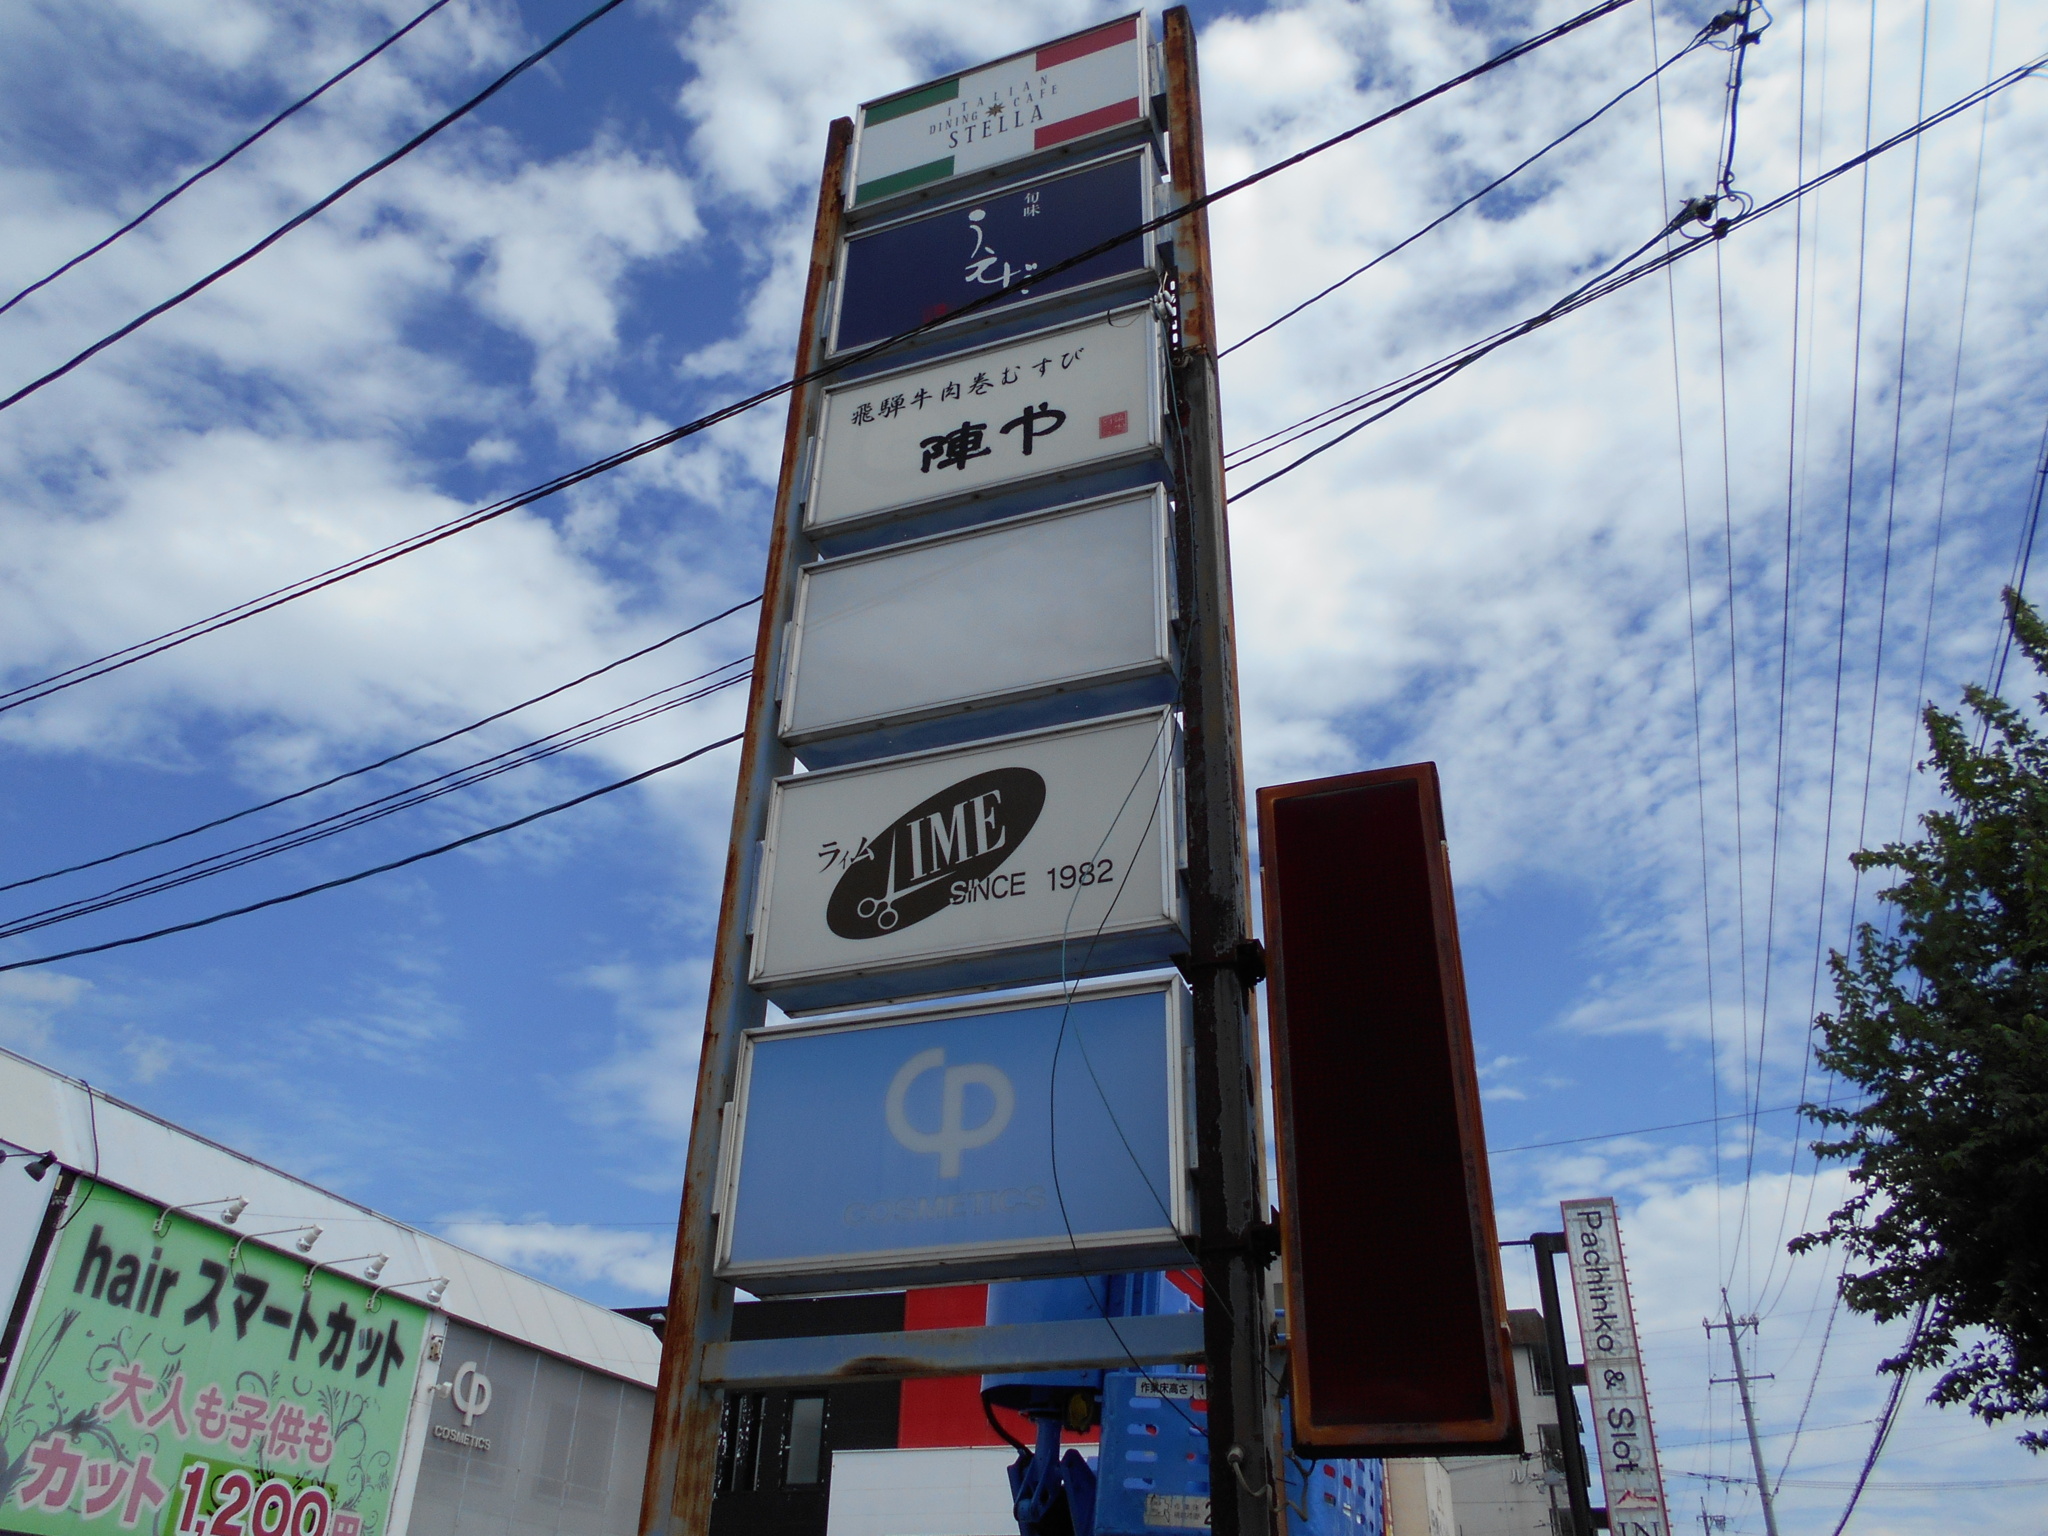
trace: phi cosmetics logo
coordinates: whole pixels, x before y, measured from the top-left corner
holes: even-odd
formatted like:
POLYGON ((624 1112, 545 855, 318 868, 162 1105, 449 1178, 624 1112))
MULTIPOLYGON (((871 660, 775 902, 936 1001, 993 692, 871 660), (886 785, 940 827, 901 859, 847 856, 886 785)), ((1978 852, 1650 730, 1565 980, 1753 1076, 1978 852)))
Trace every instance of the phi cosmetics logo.
POLYGON ((1041 815, 1046 795, 1045 780, 1029 769, 1012 767, 989 770, 966 778, 927 798, 861 846, 827 900, 826 921, 833 934, 848 940, 870 939, 922 921, 952 903, 953 883, 977 880, 994 872, 1017 851, 1041 815))
POLYGON ((885 1098, 885 1114, 892 1136, 910 1152, 937 1156, 939 1177, 949 1179, 961 1176, 961 1152, 988 1145, 1006 1129, 1014 1114, 1016 1098, 1012 1080, 994 1064, 980 1063, 946 1066, 944 1047, 933 1047, 911 1057, 896 1073, 885 1098), (909 1092, 921 1076, 942 1070, 940 1122, 936 1130, 927 1131, 913 1124, 906 1108, 909 1092), (966 1125, 967 1089, 980 1088, 988 1101, 979 1124, 966 1125))

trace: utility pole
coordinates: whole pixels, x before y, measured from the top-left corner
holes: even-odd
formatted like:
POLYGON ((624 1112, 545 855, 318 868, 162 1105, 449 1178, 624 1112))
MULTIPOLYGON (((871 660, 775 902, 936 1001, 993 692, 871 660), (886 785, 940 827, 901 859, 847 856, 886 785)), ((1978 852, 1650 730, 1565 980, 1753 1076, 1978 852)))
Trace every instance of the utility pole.
MULTIPOLYGON (((1732 1378, 1714 1379, 1718 1382, 1734 1381, 1738 1388, 1767 1536, 1778 1536, 1771 1487, 1766 1471, 1757 1430, 1749 1384, 1751 1379, 1745 1367, 1739 1347, 1738 1332, 1741 1328, 1758 1329, 1760 1320, 1753 1314, 1739 1319, 1734 1317, 1727 1293, 1723 1287, 1724 1321, 1720 1325, 1703 1319, 1703 1327, 1710 1336, 1719 1327, 1727 1332, 1735 1373, 1732 1378)), ((1768 1374, 1756 1379, 1772 1379, 1768 1374)))
MULTIPOLYGON (((1262 1164, 1257 1053, 1252 1032, 1251 989, 1259 977, 1251 959, 1249 889, 1228 540, 1223 481, 1215 331, 1206 213, 1198 210, 1174 226, 1181 344, 1174 361, 1175 406, 1183 445, 1179 507, 1184 609, 1194 620, 1182 664, 1188 863, 1189 959, 1184 968, 1192 993, 1201 1268, 1205 1287, 1212 1523, 1215 1536, 1251 1536, 1282 1529, 1281 1486, 1268 1453, 1275 1427, 1269 1421, 1266 1268, 1274 1250, 1262 1164)), ((1176 5, 1162 16, 1173 196, 1183 206, 1206 194, 1194 28, 1186 7, 1176 5)))

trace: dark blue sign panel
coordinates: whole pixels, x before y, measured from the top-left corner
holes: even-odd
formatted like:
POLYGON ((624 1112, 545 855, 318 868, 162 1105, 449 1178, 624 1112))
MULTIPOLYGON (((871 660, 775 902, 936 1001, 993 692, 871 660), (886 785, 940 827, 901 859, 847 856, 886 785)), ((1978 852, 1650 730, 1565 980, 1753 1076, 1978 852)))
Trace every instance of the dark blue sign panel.
POLYGON ((834 345, 841 350, 876 342, 945 316, 988 294, 1002 295, 989 309, 1143 270, 1147 265, 1147 243, 1136 236, 1051 278, 1035 282, 1031 276, 1140 224, 1146 219, 1150 154, 1139 153, 1106 160, 1068 174, 1008 190, 853 237, 847 243, 834 345))
POLYGON ((735 1139, 723 1177, 719 1274, 758 1293, 817 1291, 847 1286, 1099 1271, 1186 1262, 1180 1234, 1188 1227, 1180 1072, 1181 988, 1177 981, 1081 990, 1071 999, 952 1009, 879 1023, 762 1030, 749 1034, 735 1139))

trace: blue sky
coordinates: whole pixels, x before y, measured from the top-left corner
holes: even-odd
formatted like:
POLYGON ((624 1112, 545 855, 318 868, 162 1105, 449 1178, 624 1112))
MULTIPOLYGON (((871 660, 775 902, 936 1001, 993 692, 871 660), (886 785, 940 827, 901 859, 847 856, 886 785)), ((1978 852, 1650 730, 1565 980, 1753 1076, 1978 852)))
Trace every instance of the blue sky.
MULTIPOLYGON (((1492 1143, 1507 1148, 1796 1101, 1817 948, 1844 942, 1854 846, 1893 837, 1927 792, 1912 776, 1914 703, 1984 674, 2048 394, 2041 356, 2042 90, 2034 80, 1810 200, 1491 359, 1232 511, 1251 784, 1430 757, 1442 766, 1492 1143)), ((861 100, 1115 14, 1076 0, 968 9, 919 0, 679 5, 633 0, 467 121, 202 297, 0 417, 0 631, 10 684, 44 675, 381 545, 774 381, 787 369, 825 124, 861 100)), ((662 1289, 736 755, 730 751, 477 849, 202 932, 0 978, 0 1041, 218 1138, 617 1305, 662 1289)), ((776 406, 302 603, 0 719, 0 861, 11 880, 161 836, 424 740, 594 668, 757 591, 783 413, 776 406)), ((1786 1263, 1782 1240, 1829 1207, 1782 1113, 1739 1122, 1501 1155, 1494 1168, 1504 1234, 1555 1226, 1558 1197, 1611 1192, 1622 1200, 1674 1497, 1754 1530, 1731 1413, 1696 1322, 1719 1298, 1767 1313, 1758 1359, 1774 1458, 1818 1379, 1784 1498, 1811 1523, 1837 1512, 1882 1396, 1869 1371, 1891 1336, 1828 1312, 1825 1259, 1786 1263)), ((401 5, 97 0, 12 7, 0 21, 0 286, 37 278, 411 13, 401 5)), ((1226 439, 1240 444, 1530 313, 1642 241, 1713 180, 1726 60, 1704 49, 1474 210, 1224 363, 1226 439)), ((1563 130, 1651 67, 1653 16, 1647 1, 1214 211, 1219 317, 1228 343, 1365 261, 1563 130)), ((577 14, 577 6, 461 1, 124 243, 0 318, 9 388, 189 281, 401 140, 577 14)), ((1876 8, 1786 4, 1748 66, 1736 184, 1766 197, 1882 136, 2048 48, 2041 16, 1990 1, 1876 8)), ((1570 8, 1309 3, 1198 8, 1212 185, 1268 163, 1468 65, 1570 8)), ((0 943, 13 959, 180 921, 379 863, 531 810, 729 734, 740 708, 731 690, 478 788, 225 876, 0 943)), ((443 772, 749 653, 746 613, 420 760, 443 772)), ((1913 1397, 1878 1482, 1991 1482, 2042 1475, 2004 1436, 1913 1397)), ((1858 1529, 2014 1528, 2029 1489, 1873 1493, 1858 1529)), ((167 851, 7 894, 24 913, 178 862, 167 851)), ((1672 54, 1710 8, 1660 5, 1655 44, 1672 54)))

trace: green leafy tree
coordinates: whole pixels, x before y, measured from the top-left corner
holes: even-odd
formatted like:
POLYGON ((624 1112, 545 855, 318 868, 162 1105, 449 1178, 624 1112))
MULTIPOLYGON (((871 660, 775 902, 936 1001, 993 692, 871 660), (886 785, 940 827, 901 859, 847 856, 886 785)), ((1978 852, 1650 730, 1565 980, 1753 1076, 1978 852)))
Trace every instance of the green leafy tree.
MULTIPOLYGON (((1863 1094, 1859 1105, 1805 1107, 1833 1139, 1814 1143, 1818 1158, 1851 1163, 1852 1194, 1821 1229, 1793 1240, 1795 1253, 1836 1244, 1846 1253, 1842 1298, 1854 1310, 1884 1320, 1921 1315, 1905 1350, 1880 1366, 1891 1372, 1941 1369, 1930 1400, 1964 1405, 1985 1422, 2048 1415, 2048 749, 2036 722, 2048 712, 2048 692, 2035 694, 2039 715, 1970 685, 1963 698, 1976 727, 1929 704, 1924 717, 1946 804, 1921 817, 1922 838, 1855 854, 1854 866, 1899 877, 1879 898, 1894 910, 1890 934, 1859 924, 1852 957, 1831 955, 1838 1012, 1816 1019, 1818 1061, 1863 1094)), ((2010 590, 2005 603, 2018 648, 2041 676, 2048 676, 2048 625, 2010 590)), ((2036 1453, 2048 1448, 2048 1431, 2019 1437, 2036 1453)))

